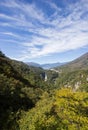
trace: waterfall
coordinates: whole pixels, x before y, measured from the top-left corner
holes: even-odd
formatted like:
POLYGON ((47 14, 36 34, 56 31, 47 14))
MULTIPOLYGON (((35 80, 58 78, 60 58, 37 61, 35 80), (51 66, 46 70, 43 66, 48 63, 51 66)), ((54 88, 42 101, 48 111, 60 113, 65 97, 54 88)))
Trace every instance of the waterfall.
POLYGON ((45 72, 45 81, 47 81, 47 74, 45 72))

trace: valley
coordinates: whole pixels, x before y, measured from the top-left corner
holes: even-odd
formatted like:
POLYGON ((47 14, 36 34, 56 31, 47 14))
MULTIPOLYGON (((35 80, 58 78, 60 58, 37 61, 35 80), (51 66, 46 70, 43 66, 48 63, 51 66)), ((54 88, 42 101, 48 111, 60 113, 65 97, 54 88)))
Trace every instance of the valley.
POLYGON ((13 60, 7 57, 0 50, 0 129, 3 130, 57 130, 87 130, 88 128, 88 53, 85 54, 73 61, 63 65, 49 69, 43 69, 42 67, 38 66, 37 67, 30 65, 24 63, 19 61, 13 60))

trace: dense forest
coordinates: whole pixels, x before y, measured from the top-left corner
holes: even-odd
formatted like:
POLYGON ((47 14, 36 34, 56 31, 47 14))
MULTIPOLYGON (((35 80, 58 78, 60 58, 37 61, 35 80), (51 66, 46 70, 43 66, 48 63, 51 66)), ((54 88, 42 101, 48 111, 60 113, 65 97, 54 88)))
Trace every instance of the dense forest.
POLYGON ((79 58, 79 59, 65 66, 63 66, 59 68, 55 68, 52 70, 45 70, 39 67, 28 66, 28 65, 22 62, 17 61, 13 60, 7 57, 0 51, 0 129, 3 130, 88 130, 88 53, 84 55, 82 59, 79 58), (79 61, 79 66, 74 64, 78 64, 79 61), (47 79, 45 79, 45 76, 47 76, 47 79))

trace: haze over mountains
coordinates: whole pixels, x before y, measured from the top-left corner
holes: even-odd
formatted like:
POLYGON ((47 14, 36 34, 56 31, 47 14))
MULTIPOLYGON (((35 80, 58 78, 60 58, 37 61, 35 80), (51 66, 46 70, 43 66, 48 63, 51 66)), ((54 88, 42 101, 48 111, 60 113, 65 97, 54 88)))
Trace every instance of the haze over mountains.
POLYGON ((40 67, 44 69, 49 69, 60 66, 65 64, 67 63, 59 63, 61 62, 53 63, 41 64, 36 63, 32 62, 26 62, 27 65, 36 67, 40 67))
POLYGON ((66 62, 60 63, 61 62, 54 63, 40 64, 33 62, 26 62, 27 65, 36 67, 40 67, 44 69, 50 69, 54 68, 57 69, 61 68, 65 69, 65 68, 69 70, 70 71, 74 70, 75 69, 83 69, 84 68, 85 70, 88 65, 88 52, 78 58, 70 62, 66 62))
POLYGON ((41 67, 45 69, 50 69, 56 67, 58 67, 67 63, 62 63, 58 62, 56 63, 52 63, 46 64, 42 64, 41 67))
POLYGON ((41 67, 41 65, 37 63, 33 62, 26 62, 27 65, 37 67, 41 67))

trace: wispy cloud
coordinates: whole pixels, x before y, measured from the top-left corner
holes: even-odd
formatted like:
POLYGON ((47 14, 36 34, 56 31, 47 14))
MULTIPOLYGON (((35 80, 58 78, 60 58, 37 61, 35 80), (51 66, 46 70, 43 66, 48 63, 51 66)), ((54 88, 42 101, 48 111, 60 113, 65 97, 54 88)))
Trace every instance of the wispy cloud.
POLYGON ((24 31, 24 36, 23 42, 19 43, 24 47, 20 56, 18 56, 18 59, 23 60, 50 55, 54 53, 63 52, 70 50, 72 50, 83 47, 87 45, 88 45, 88 0, 81 0, 75 3, 67 4, 65 8, 64 6, 64 10, 57 5, 53 2, 49 1, 51 2, 45 1, 45 2, 50 8, 54 9, 53 13, 49 16, 48 17, 48 12, 45 13, 42 8, 37 7, 36 3, 23 3, 17 0, 12 0, 14 1, 8 0, 9 1, 3 0, 5 1, 0 3, 2 4, 0 6, 2 6, 11 11, 12 11, 12 14, 8 13, 9 14, 1 13, 0 14, 0 19, 3 19, 7 21, 0 23, 0 28, 3 24, 5 31, 6 25, 9 25, 12 29, 12 33, 8 31, 6 31, 1 35, 7 35, 11 36, 16 37, 19 39, 23 38, 23 33, 24 31), (23 32, 21 33, 20 31, 19 35, 15 34, 17 33, 16 30, 22 30, 23 32), (15 27, 15 32, 14 30, 15 27))

